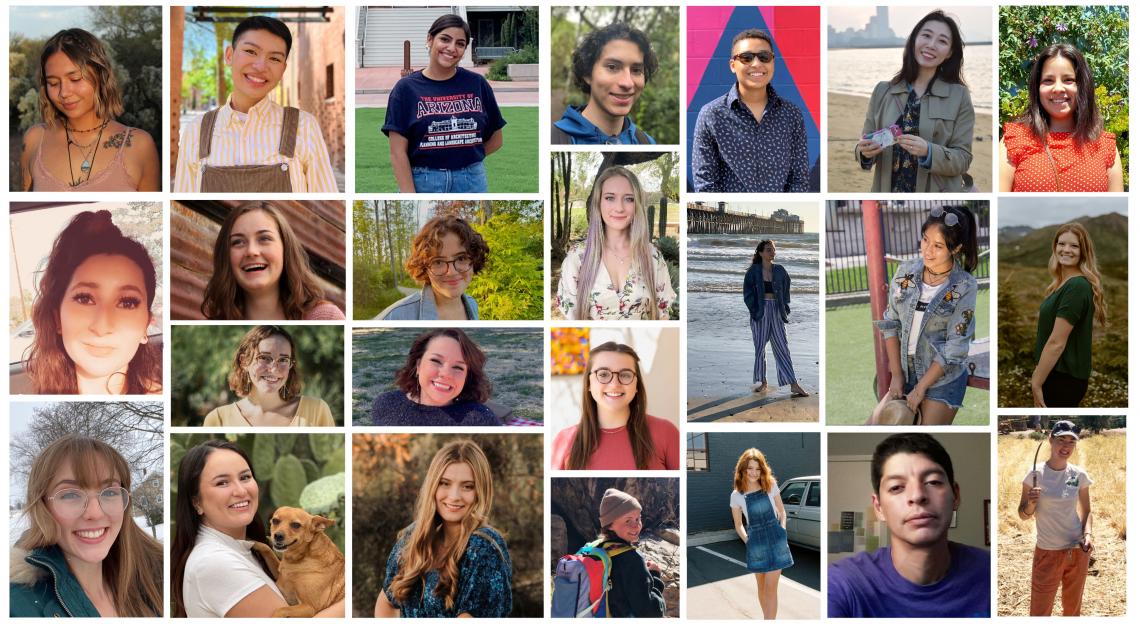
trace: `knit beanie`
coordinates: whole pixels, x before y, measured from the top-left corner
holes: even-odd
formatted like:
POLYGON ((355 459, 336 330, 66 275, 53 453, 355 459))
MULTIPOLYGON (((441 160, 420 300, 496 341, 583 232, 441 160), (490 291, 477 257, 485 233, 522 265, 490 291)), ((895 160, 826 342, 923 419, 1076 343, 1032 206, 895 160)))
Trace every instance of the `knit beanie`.
POLYGON ((632 496, 615 488, 610 488, 606 490, 599 507, 599 515, 602 529, 612 524, 618 518, 634 510, 640 511, 642 508, 639 502, 632 496))

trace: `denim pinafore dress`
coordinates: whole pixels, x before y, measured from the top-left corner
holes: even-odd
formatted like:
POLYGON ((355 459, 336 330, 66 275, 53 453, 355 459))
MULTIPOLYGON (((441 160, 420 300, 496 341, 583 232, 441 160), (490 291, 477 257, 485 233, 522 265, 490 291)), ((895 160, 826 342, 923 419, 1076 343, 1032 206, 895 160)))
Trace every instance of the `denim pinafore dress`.
POLYGON ((781 570, 793 565, 793 559, 788 545, 787 532, 779 523, 767 492, 758 490, 745 495, 748 539, 746 546, 747 567, 750 572, 761 573, 781 570))

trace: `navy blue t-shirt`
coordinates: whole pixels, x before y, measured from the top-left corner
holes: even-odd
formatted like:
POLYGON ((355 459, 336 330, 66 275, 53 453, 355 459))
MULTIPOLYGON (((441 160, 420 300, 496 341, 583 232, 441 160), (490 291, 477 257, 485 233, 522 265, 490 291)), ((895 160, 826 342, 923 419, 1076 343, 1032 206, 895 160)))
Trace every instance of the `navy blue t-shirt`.
POLYGON ((409 144, 409 157, 412 167, 428 167, 438 169, 460 169, 485 159, 484 142, 505 125, 490 85, 480 74, 458 67, 455 76, 439 82, 426 77, 419 70, 400 79, 390 93, 385 121, 381 129, 387 136, 391 130, 405 137, 409 144))

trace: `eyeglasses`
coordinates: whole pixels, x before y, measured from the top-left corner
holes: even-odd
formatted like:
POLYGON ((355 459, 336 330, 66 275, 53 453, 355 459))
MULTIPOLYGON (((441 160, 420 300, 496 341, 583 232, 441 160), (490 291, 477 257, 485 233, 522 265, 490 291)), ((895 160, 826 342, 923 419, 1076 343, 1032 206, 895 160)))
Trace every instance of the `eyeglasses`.
POLYGON ((464 273, 468 271, 472 268, 472 261, 470 257, 465 255, 461 255, 451 260, 445 260, 441 258, 436 258, 431 261, 429 265, 429 269, 432 274, 438 276, 446 274, 448 269, 448 265, 451 265, 457 273, 464 273))
POLYGON ((754 59, 759 59, 761 63, 771 63, 775 58, 775 54, 769 51, 763 50, 759 52, 743 52, 732 56, 731 58, 747 65, 750 65, 754 59))
MULTIPOLYGON (((76 488, 69 488, 58 491, 55 495, 44 498, 46 501, 50 501, 54 510, 59 514, 71 518, 78 518, 86 512, 91 497, 86 491, 76 488)), ((130 497, 129 491, 122 487, 109 487, 99 492, 97 496, 100 507, 105 515, 119 515, 123 513, 129 503, 130 497)))
POLYGON ((264 354, 260 354, 255 357, 255 361, 261 366, 266 367, 271 367, 282 368, 287 370, 291 368, 294 361, 291 357, 283 356, 277 358, 264 354))
POLYGON ((960 223, 957 214, 944 209, 940 206, 935 206, 929 213, 932 218, 941 219, 947 226, 952 227, 956 226, 960 223))
POLYGON ((625 369, 615 372, 605 368, 599 368, 592 372, 600 383, 606 384, 611 382, 615 376, 621 385, 631 385, 636 379, 636 373, 629 369, 625 369))

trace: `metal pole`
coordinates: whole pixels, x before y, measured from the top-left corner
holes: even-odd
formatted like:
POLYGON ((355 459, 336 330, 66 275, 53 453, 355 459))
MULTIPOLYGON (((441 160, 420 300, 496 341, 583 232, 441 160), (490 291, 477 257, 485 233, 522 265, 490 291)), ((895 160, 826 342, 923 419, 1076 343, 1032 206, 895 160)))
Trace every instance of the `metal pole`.
MULTIPOLYGON (((865 199, 862 203, 864 238, 869 292, 872 320, 881 320, 887 304, 887 281, 881 207, 878 201, 865 199)), ((885 344, 878 331, 872 326, 877 385, 875 394, 879 399, 888 391, 890 380, 889 362, 885 344)))

